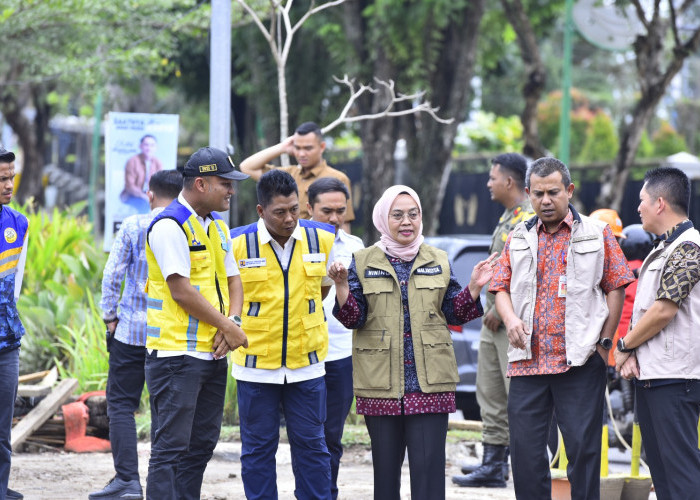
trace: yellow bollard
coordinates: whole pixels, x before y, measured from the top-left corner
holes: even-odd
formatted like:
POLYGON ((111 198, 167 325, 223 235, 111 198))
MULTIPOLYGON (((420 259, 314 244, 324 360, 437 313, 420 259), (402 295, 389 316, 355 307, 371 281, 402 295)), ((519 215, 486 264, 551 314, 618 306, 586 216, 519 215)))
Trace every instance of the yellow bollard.
POLYGON ((639 425, 636 421, 633 423, 632 446, 631 469, 631 477, 639 477, 640 462, 641 454, 641 435, 639 425))
POLYGON ((601 455, 601 465, 600 474, 601 478, 608 477, 609 471, 609 456, 608 458, 609 448, 608 437, 609 431, 607 423, 606 425, 603 425, 602 432, 601 455))

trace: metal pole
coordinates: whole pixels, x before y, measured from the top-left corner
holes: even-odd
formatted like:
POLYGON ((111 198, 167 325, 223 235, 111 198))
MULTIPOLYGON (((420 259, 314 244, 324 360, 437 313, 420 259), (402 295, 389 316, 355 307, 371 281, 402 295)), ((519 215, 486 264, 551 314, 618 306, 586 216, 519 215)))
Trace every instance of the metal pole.
POLYGON ((571 98, 570 94, 571 84, 572 48, 574 26, 573 23, 573 0, 566 0, 566 8, 564 34, 563 67, 561 108, 559 134, 560 144, 559 159, 568 166, 570 158, 570 120, 571 98))
MULTIPOLYGON (((230 100, 231 88, 231 0, 212 0, 211 5, 210 36, 210 94, 209 145, 227 152, 230 142, 230 134, 231 106, 230 100)), ((230 214, 224 214, 222 216, 228 215, 230 219, 235 221, 237 200, 234 196, 230 214)))
POLYGON ((99 91, 95 99, 94 120, 92 141, 91 162, 91 166, 89 180, 88 205, 88 213, 90 222, 93 223, 93 230, 97 231, 96 216, 97 216, 96 203, 97 178, 99 173, 100 148, 101 134, 102 112, 102 106, 103 100, 101 91, 99 91))

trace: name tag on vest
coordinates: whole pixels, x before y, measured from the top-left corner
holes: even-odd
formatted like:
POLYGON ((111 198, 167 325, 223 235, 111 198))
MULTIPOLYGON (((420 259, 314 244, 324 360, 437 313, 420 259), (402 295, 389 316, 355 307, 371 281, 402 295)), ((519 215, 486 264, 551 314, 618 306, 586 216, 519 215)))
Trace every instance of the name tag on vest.
POLYGON ((442 270, 440 265, 436 265, 438 266, 428 267, 422 267, 418 268, 415 270, 415 274, 420 275, 437 275, 442 274, 442 270))
POLYGON ((249 258, 247 259, 241 259, 239 262, 239 268, 247 268, 266 267, 266 258, 249 258))
POLYGON ((387 271, 376 269, 366 269, 364 275, 365 278, 378 278, 391 277, 391 274, 387 271))
POLYGON ((323 253, 311 253, 307 254, 302 255, 304 263, 305 262, 311 262, 315 263, 320 262, 325 262, 326 258, 325 254, 323 253))

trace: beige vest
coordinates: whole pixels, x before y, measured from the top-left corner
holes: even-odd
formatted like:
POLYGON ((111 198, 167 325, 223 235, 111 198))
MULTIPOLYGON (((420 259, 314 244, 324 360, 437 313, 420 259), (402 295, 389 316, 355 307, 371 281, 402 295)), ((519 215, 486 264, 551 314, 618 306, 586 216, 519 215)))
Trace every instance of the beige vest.
MULTIPOLYGON (((640 370, 639 380, 676 378, 691 379, 700 379, 700 286, 695 285, 690 294, 682 303, 677 313, 670 323, 656 335, 637 348, 636 352, 640 370)), ((662 275, 668 259, 681 243, 689 241, 700 245, 700 234, 696 229, 692 228, 685 231, 668 246, 657 245, 647 257, 641 267, 631 323, 632 328, 656 300, 656 294, 660 286, 662 275)))
MULTIPOLYGON (((605 253, 603 232, 605 227, 604 223, 579 214, 571 207, 574 218, 567 258, 566 279, 567 291, 565 311, 565 346, 568 366, 582 366, 594 351, 603 326, 608 316, 608 308, 604 293, 600 286, 603 275, 605 253)), ((519 223, 513 231, 510 246, 510 260, 512 272, 510 287, 510 294, 515 313, 525 324, 528 331, 532 332, 534 320, 535 305, 537 298, 537 252, 538 248, 537 217, 519 223)), ((511 362, 532 358, 531 345, 527 344, 525 349, 518 349, 509 344, 508 359, 511 362)))
MULTIPOLYGON (((374 246, 354 253, 357 272, 368 307, 367 319, 363 327, 353 332, 353 387, 356 396, 375 398, 401 398, 404 393, 404 319, 399 282, 394 269, 381 249, 374 246)), ((450 334, 441 307, 450 279, 450 267, 446 253, 423 243, 414 262, 408 285, 408 298, 416 369, 421 390, 426 393, 447 392, 454 391, 459 378, 450 334)))

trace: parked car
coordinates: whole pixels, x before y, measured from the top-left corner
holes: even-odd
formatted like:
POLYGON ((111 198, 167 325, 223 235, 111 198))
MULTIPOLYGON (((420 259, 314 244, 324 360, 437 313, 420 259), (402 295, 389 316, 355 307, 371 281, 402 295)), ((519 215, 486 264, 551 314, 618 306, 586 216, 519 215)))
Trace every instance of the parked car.
MULTIPOLYGON (((449 325, 451 332, 460 380, 456 389, 456 400, 457 408, 462 411, 465 419, 472 420, 480 420, 480 412, 476 397, 476 377, 478 352, 482 322, 480 317, 460 326, 449 325)), ((453 274, 462 287, 468 284, 474 265, 488 257, 491 240, 491 235, 458 234, 432 237, 426 237, 426 243, 446 251, 451 264, 453 274)), ((487 287, 483 287, 481 295, 481 302, 485 305, 487 287)))

